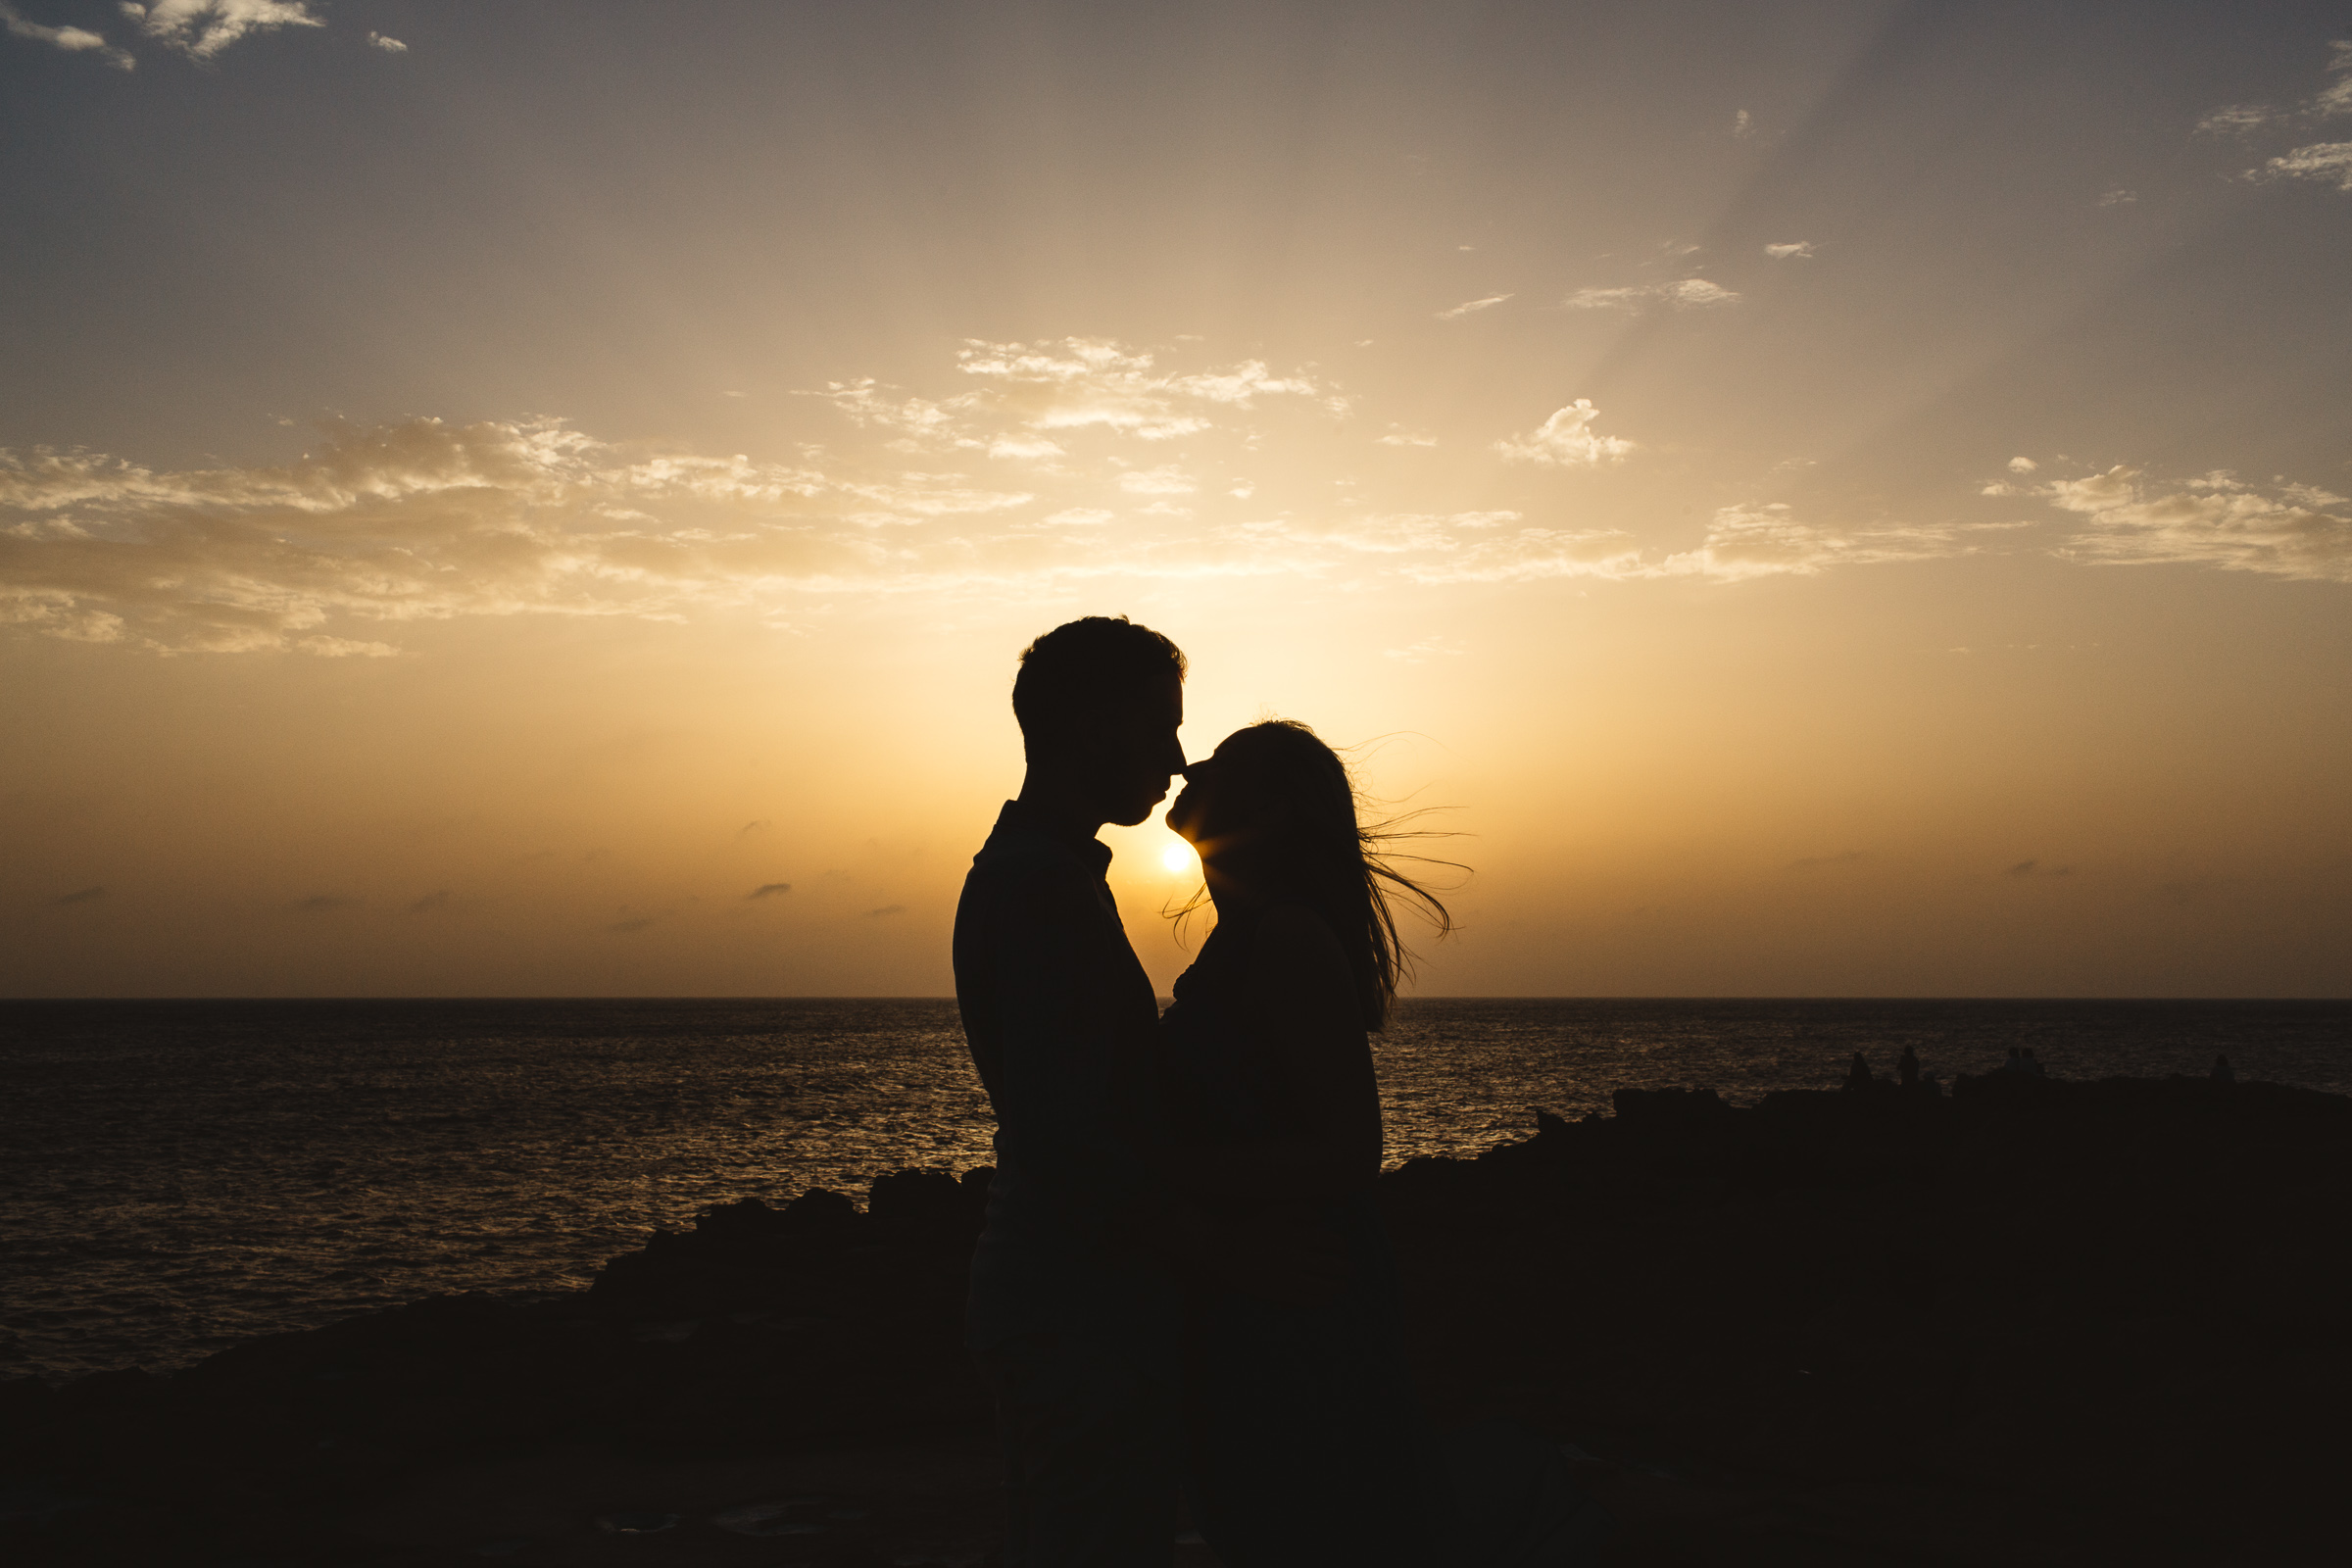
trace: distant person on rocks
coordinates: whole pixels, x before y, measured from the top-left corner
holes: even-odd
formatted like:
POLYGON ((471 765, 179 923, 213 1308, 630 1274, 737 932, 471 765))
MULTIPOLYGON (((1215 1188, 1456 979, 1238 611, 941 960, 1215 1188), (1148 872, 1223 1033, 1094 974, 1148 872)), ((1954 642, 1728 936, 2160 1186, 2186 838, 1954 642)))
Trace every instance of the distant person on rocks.
POLYGON ((2031 1076, 2043 1076, 2044 1072, 2043 1065, 2035 1059, 2033 1047, 2021 1048, 2019 1059, 2021 1071, 2031 1076))
POLYGON ((1149 1246, 1159 1229, 1153 1150, 1159 1135, 1155 989, 1133 953, 1103 875, 1112 855, 1095 836, 1103 823, 1142 823, 1180 771, 1185 658, 1169 639, 1124 618, 1085 617, 1042 635, 1023 653, 1011 699, 1028 762, 1020 794, 1004 807, 964 884, 954 932, 954 967, 966 1043, 999 1123, 986 1224, 972 1260, 967 1339, 997 1398, 1006 1468, 1006 1568, 1167 1568, 1178 1442, 1178 1302, 1173 1278, 1149 1246))
POLYGON ((1900 1086, 1906 1090, 1914 1090, 1919 1086, 1920 1062, 1913 1048, 1907 1044, 1903 1049, 1897 1063, 1900 1086))
POLYGON ((1183 977, 1162 1022, 1172 1128, 1168 1187, 1219 1245, 1200 1247, 1187 1267, 1187 1490, 1202 1535, 1227 1568, 1561 1568, 1587 1560, 1610 1522, 1576 1487, 1554 1443, 1494 1423, 1437 1438, 1417 1404, 1404 1362, 1397 1275, 1372 1188, 1384 1157, 1380 1098, 1368 1033, 1384 1026, 1407 961, 1391 904, 1414 900, 1443 935, 1449 925, 1443 904, 1390 863, 1383 827, 1359 820, 1356 795, 1344 761, 1304 724, 1273 719, 1239 730, 1188 773, 1166 822, 1198 848, 1218 924, 1183 977), (1296 1264, 1326 1250, 1337 1266, 1325 1274, 1296 1264))
POLYGON ((2001 1071, 2013 1074, 2022 1074, 2027 1070, 2019 1048, 2013 1046, 2007 1049, 2006 1058, 2001 1071))
POLYGON ((2223 1084, 2230 1084, 2235 1082, 2234 1070, 2226 1054, 2217 1054, 2210 1075, 2212 1082, 2223 1084))
POLYGON ((1858 1050, 1851 1056, 1848 1074, 1843 1086, 1846 1090, 1859 1092, 1871 1089, 1876 1081, 1864 1053, 1858 1050))

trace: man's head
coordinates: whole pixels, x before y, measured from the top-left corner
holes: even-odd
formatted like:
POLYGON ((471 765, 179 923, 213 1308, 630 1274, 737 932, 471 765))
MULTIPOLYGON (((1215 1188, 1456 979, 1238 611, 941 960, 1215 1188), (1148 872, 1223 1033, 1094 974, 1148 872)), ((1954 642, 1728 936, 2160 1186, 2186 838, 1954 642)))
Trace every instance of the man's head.
POLYGON ((1166 795, 1169 778, 1185 766, 1177 732, 1183 720, 1182 685, 1187 665, 1182 652, 1164 636, 1121 617, 1090 616, 1064 624, 1039 638, 1022 653, 1013 692, 1014 712, 1021 727, 1031 781, 1099 818, 1126 826, 1142 822, 1166 795))

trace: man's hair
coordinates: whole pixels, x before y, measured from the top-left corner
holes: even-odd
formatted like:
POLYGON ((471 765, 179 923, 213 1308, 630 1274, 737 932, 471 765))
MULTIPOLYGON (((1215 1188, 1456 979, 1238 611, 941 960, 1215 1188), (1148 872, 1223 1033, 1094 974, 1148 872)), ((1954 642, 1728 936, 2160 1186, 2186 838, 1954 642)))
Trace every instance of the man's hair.
POLYGON ((1169 638, 1121 616, 1089 616, 1061 625, 1037 639, 1021 654, 1011 701, 1028 746, 1054 745, 1099 724, 1107 710, 1146 693, 1169 675, 1182 682, 1187 670, 1186 657, 1169 638))

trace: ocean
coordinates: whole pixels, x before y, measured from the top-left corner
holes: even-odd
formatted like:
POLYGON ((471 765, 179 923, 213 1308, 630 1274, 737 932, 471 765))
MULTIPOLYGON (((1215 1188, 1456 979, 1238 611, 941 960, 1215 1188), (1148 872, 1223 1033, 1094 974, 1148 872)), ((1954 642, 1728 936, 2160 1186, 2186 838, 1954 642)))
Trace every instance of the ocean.
MULTIPOLYGON (((992 1122, 965 1054, 952 1000, 0 1002, 0 1376, 67 1377, 132 1365, 168 1371, 238 1341, 453 1291, 540 1292, 583 1287, 601 1262, 713 1204, 755 1196, 777 1203, 817 1185, 859 1195, 875 1175, 907 1166, 960 1170, 989 1162, 992 1122)), ((2030 1045, 2055 1077, 2203 1075, 2225 1051, 2241 1077, 2352 1093, 2352 1002, 2160 1002, 1492 1000, 1409 1000, 1377 1045, 1392 1164, 1421 1154, 1464 1155, 1531 1133, 1536 1107, 1570 1117, 1606 1109, 1616 1088, 1710 1087, 1742 1103, 1775 1089, 1834 1087, 1857 1049, 1887 1073, 1906 1043, 1939 1078, 1997 1068, 2010 1046, 2030 1045)))

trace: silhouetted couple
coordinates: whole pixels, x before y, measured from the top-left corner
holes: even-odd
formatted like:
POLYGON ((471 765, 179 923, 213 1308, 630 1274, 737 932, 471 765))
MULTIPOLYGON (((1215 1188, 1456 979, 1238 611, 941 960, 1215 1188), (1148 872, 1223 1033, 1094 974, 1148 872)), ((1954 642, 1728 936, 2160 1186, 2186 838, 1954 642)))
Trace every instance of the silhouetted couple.
POLYGON ((1384 1023, 1402 959, 1389 892, 1420 900, 1444 929, 1444 906, 1382 863, 1343 761, 1303 724, 1253 723, 1188 766, 1179 743, 1186 661, 1168 639, 1123 618, 1086 617, 1040 637, 1022 656, 1012 695, 1028 768, 968 875, 955 927, 955 967, 967 1043, 998 1118, 997 1170, 970 1284, 969 1341, 996 1394, 1007 1467, 1007 1568, 1166 1568, 1179 1486, 1202 1534, 1230 1568, 1572 1564, 1606 1523, 1567 1480, 1557 1448, 1519 1429, 1485 1428, 1440 1442, 1423 1419, 1402 1362, 1396 1271, 1372 1196, 1384 1146, 1368 1033, 1384 1023), (1179 773, 1188 779, 1166 821, 1198 849, 1218 921, 1162 1017, 1106 885, 1102 824, 1144 822, 1179 773))

